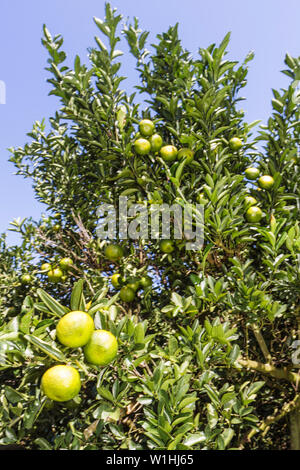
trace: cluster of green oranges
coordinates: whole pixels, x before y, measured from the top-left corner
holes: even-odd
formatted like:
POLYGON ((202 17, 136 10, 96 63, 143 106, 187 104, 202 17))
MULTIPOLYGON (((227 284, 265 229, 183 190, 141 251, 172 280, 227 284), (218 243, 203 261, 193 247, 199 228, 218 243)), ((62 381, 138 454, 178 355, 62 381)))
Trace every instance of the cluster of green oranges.
MULTIPOLYGON (((61 281, 64 282, 67 280, 69 271, 73 268, 73 261, 70 257, 65 257, 58 262, 53 264, 47 263, 43 263, 41 267, 41 271, 43 274, 47 274, 49 281, 53 283, 57 283, 61 281)), ((35 276, 32 274, 26 273, 21 276, 21 284, 28 285, 33 283, 35 276)))
POLYGON ((61 281, 65 282, 68 276, 68 273, 73 266, 73 260, 68 257, 64 257, 66 258, 62 258, 59 262, 55 264, 45 263, 42 264, 41 269, 43 273, 47 274, 49 281, 53 283, 57 283, 61 281))
MULTIPOLYGON (((88 313, 83 311, 71 311, 59 319, 56 328, 56 338, 60 343, 69 348, 82 348, 86 362, 98 366, 108 366, 115 358, 118 351, 118 343, 116 337, 109 331, 100 329, 96 330, 92 316, 88 313)), ((81 388, 80 373, 72 366, 59 364, 48 369, 42 376, 41 385, 42 390, 47 397, 54 401, 62 402, 71 400, 78 394, 81 388)))
MULTIPOLYGON (((260 189, 270 190, 274 185, 274 180, 272 176, 268 175, 264 175, 260 176, 260 172, 258 168, 254 167, 250 167, 245 170, 245 174, 247 179, 253 181, 257 181, 260 189)), ((246 217, 247 221, 253 223, 257 223, 262 219, 263 213, 261 209, 257 205, 257 200, 252 196, 248 196, 245 198, 245 202, 249 207, 246 212, 246 217)))
MULTIPOLYGON (((140 289, 144 289, 148 288, 152 286, 152 281, 151 277, 146 274, 144 274, 138 277, 137 276, 127 279, 120 274, 122 273, 116 272, 111 276, 111 282, 114 288, 120 290, 120 299, 127 303, 132 302, 135 298, 136 294, 140 289)), ((124 255, 124 250, 120 245, 116 244, 108 244, 104 250, 104 254, 107 259, 115 263, 120 262, 124 255)), ((175 245, 174 241, 167 239, 162 239, 159 245, 161 252, 167 254, 171 254, 175 249, 175 245)))
POLYGON ((155 124, 151 120, 147 119, 143 119, 139 124, 139 131, 134 142, 134 149, 137 155, 144 156, 150 153, 156 154, 158 153, 163 160, 167 162, 172 162, 176 160, 186 159, 186 163, 191 163, 194 158, 194 151, 189 148, 183 148, 179 150, 173 145, 163 145, 163 141, 162 136, 155 132, 155 124))
MULTIPOLYGON (((147 275, 143 275, 139 277, 135 277, 127 279, 124 278, 120 273, 116 272, 111 277, 111 283, 115 289, 120 289, 120 299, 125 302, 128 303, 132 302, 135 298, 136 294, 139 289, 145 289, 152 286, 152 281, 151 277, 147 275)), ((114 244, 110 244, 105 247, 104 253, 107 259, 113 262, 119 262, 124 255, 124 250, 120 245, 114 244)))

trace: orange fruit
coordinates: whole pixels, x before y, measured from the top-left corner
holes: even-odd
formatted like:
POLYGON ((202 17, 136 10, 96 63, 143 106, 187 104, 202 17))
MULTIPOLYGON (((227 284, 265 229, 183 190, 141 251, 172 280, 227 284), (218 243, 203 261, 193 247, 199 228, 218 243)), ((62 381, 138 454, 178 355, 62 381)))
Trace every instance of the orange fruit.
POLYGON ((236 137, 234 137, 229 140, 229 145, 231 149, 231 150, 236 151, 240 149, 243 145, 242 140, 236 137))
POLYGON ((76 369, 71 366, 65 365, 57 365, 52 367, 45 372, 42 377, 41 383, 41 387, 45 395, 52 400, 56 401, 61 402, 67 401, 73 399, 79 393, 81 386, 81 382, 79 373, 76 369))
POLYGON ((50 281, 54 283, 58 283, 61 279, 63 277, 63 273, 61 269, 59 268, 54 268, 54 269, 49 270, 47 274, 50 281))
POLYGON ((253 223, 258 223, 261 219, 263 214, 260 208, 256 206, 253 206, 249 208, 246 213, 246 218, 248 222, 253 223))
POLYGON ((59 261, 59 263, 60 267, 64 270, 69 270, 73 265, 73 260, 71 258, 67 257, 63 258, 59 261))
POLYGON ((162 240, 160 243, 160 248, 164 253, 168 253, 169 254, 173 252, 175 248, 174 245, 174 243, 170 240, 162 240))
POLYGON ((246 196, 245 199, 245 203, 246 205, 250 205, 252 206, 256 204, 257 204, 257 200, 254 197, 250 196, 246 196))
POLYGON ((139 130, 141 135, 145 137, 149 137, 153 134, 155 130, 155 126, 153 122, 151 120, 147 119, 143 119, 139 124, 139 130))
POLYGON ((21 277, 21 283, 24 284, 31 284, 32 280, 33 280, 30 274, 23 274, 21 277))
POLYGON ((145 275, 140 278, 139 282, 142 288, 146 288, 152 286, 152 280, 150 276, 146 275, 145 275))
POLYGON ((264 189, 268 190, 271 189, 274 184, 274 180, 272 176, 268 175, 264 175, 259 178, 258 183, 261 188, 264 189))
POLYGON ((70 347, 75 348, 84 346, 89 340, 94 329, 94 322, 92 318, 88 313, 80 311, 72 311, 63 316, 58 322, 56 329, 56 335, 59 342, 64 345, 70 347))
POLYGON ((160 155, 164 161, 170 162, 175 160, 177 156, 178 151, 176 147, 172 145, 165 145, 167 146, 163 146, 160 150, 160 155))
POLYGON ((118 348, 118 343, 116 338, 111 332, 104 330, 95 330, 92 335, 89 341, 84 348, 84 354, 85 358, 89 363, 101 366, 105 366, 112 362, 115 358, 117 354, 118 348))
POLYGON ((153 134, 149 139, 149 140, 151 147, 151 151, 155 153, 156 152, 158 152, 161 148, 163 144, 163 140, 161 136, 158 134, 153 134))
POLYGON ((192 162, 194 158, 194 154, 193 150, 192 150, 188 148, 183 148, 181 149, 180 149, 177 155, 177 158, 180 159, 185 159, 187 164, 192 162))
POLYGON ((52 268, 51 264, 47 263, 43 263, 41 267, 41 270, 44 271, 48 272, 48 271, 52 269, 52 268))
POLYGON ((116 289, 120 287, 121 274, 117 273, 116 273, 111 276, 111 282, 114 288, 115 287, 116 289))
POLYGON ((120 299, 123 301, 128 303, 133 301, 135 297, 135 292, 131 287, 125 286, 120 290, 120 299))
POLYGON ((120 260, 123 256, 124 255, 123 248, 119 245, 114 244, 110 244, 105 247, 104 253, 107 258, 111 261, 116 261, 120 260))
POLYGON ((147 139, 143 138, 138 138, 134 143, 134 148, 136 153, 141 156, 149 154, 151 150, 151 145, 149 141, 147 139))
POLYGON ((258 177, 260 173, 259 169, 254 167, 250 167, 245 170, 245 174, 247 178, 247 179, 252 180, 256 180, 258 177))

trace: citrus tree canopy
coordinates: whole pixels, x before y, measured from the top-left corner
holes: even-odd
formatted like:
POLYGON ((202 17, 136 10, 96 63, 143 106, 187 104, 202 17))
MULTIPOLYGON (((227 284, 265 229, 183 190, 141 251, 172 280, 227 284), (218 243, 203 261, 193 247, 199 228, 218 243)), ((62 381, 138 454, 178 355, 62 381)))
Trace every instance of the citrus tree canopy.
POLYGON ((284 73, 290 81, 286 89, 273 90, 272 113, 266 125, 246 122, 240 103, 252 52, 241 63, 226 58, 230 37, 228 33, 220 44, 201 48, 194 58, 182 45, 176 24, 157 36, 154 44, 148 44, 148 32, 140 30, 137 18, 124 24, 121 15, 106 3, 104 19, 94 18, 96 31, 95 44, 88 51, 88 66, 76 55, 73 67, 67 66, 62 36, 53 36, 44 25, 42 42, 47 52, 50 93, 60 101, 56 112, 48 121, 35 122, 24 148, 10 148, 10 159, 20 176, 31 179, 36 198, 45 205, 47 214, 39 220, 14 221, 12 228, 22 236, 20 245, 7 247, 4 234, 0 239, 0 444, 21 444, 28 449, 144 449, 187 450, 214 449, 300 449, 300 433, 297 342, 300 336, 299 105, 295 84, 300 76, 300 59, 286 55, 284 73), (141 214, 158 213, 160 230, 170 208, 170 231, 162 238, 149 229, 148 236, 129 237, 120 219, 107 220, 114 237, 107 239, 98 235, 104 204, 111 215, 119 213, 125 199, 130 229, 142 232, 141 214), (127 41, 130 54, 135 58, 138 80, 134 94, 123 90, 122 52, 118 49, 121 36, 127 41), (193 234, 201 228, 201 245, 189 250, 193 234), (192 215, 188 231, 182 212, 192 215))

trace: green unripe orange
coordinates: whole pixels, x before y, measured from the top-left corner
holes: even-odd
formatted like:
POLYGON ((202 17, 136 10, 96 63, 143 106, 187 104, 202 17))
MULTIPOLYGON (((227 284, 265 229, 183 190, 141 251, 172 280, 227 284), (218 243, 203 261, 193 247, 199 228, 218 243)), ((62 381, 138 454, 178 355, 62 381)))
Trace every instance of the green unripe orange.
POLYGON ((21 277, 21 283, 25 285, 27 284, 31 284, 33 279, 31 275, 29 274, 23 274, 21 277))
POLYGON ((143 275, 140 279, 140 281, 139 281, 142 288, 146 288, 152 286, 152 281, 151 277, 147 275, 143 275))
POLYGON ((124 252, 122 247, 119 245, 114 244, 110 244, 105 247, 104 253, 106 257, 107 258, 111 261, 115 261, 114 262, 119 260, 124 256, 124 252))
POLYGON ((261 188, 264 189, 268 190, 272 188, 274 184, 274 180, 272 176, 268 175, 264 175, 259 178, 258 183, 261 188))
POLYGON ((247 178, 247 179, 252 180, 256 180, 259 176, 260 172, 258 168, 252 167, 250 167, 245 170, 245 174, 247 178))
POLYGON ((250 196, 246 196, 245 199, 245 203, 246 205, 250 205, 252 206, 256 204, 257 204, 257 200, 254 197, 250 196))
POLYGON ((73 260, 71 258, 67 257, 63 258, 59 261, 59 263, 60 267, 64 270, 69 270, 73 265, 73 260))
POLYGON ((127 286, 124 286, 120 291, 120 299, 125 302, 128 303, 132 302, 135 298, 135 291, 131 288, 127 286))
POLYGON ((151 145, 149 141, 147 139, 143 138, 139 138, 134 142, 134 146, 135 152, 139 155, 143 156, 149 154, 151 150, 151 145))
POLYGON ((161 136, 158 134, 153 134, 149 139, 149 140, 151 147, 151 151, 155 153, 156 152, 158 152, 161 148, 163 144, 163 140, 161 136))
POLYGON ((188 164, 192 162, 194 158, 194 154, 193 150, 192 150, 188 148, 183 148, 179 150, 177 156, 178 160, 183 159, 185 159, 188 164))
POLYGON ((176 147, 172 145, 165 145, 167 146, 163 146, 160 150, 160 155, 163 160, 167 162, 170 162, 175 160, 177 156, 178 151, 176 147))
POLYGON ((84 348, 84 354, 85 358, 88 362, 92 364, 101 366, 105 366, 111 363, 115 358, 117 354, 118 348, 118 343, 116 338, 111 332, 104 330, 95 330, 92 335, 89 341, 84 348))
POLYGON ((170 240, 162 240, 160 243, 160 250, 165 253, 169 254, 173 252, 175 248, 174 245, 174 243, 170 240))
POLYGON ((47 273, 49 281, 54 283, 58 283, 61 279, 63 277, 63 273, 61 269, 59 268, 55 268, 53 269, 52 269, 47 273))
POLYGON ((131 279, 133 280, 129 280, 129 282, 125 285, 130 288, 135 292, 140 288, 140 284, 139 280, 135 279, 131 279))
POLYGON ((151 120, 147 119, 143 119, 139 124, 139 130, 142 136, 146 137, 150 137, 154 132, 155 130, 155 126, 153 122, 151 120))
POLYGON ((46 396, 50 399, 54 401, 62 402, 70 400, 74 398, 79 393, 81 386, 81 382, 79 372, 74 368, 70 366, 66 365, 57 365, 52 367, 45 372, 42 377, 41 383, 41 387, 46 396))
POLYGON ((51 264, 47 263, 43 263, 41 267, 41 270, 47 272, 51 270, 52 268, 51 264))
POLYGON ((116 288, 116 289, 120 287, 121 274, 117 273, 116 273, 111 276, 111 282, 114 288, 116 288))
POLYGON ((243 145, 242 140, 236 137, 232 137, 229 142, 229 147, 230 145, 231 150, 236 151, 240 149, 243 145))
POLYGON ((261 219, 263 215, 263 214, 260 208, 256 206, 251 206, 246 212, 246 218, 248 222, 253 223, 258 223, 261 219))
POLYGON ((72 311, 63 316, 58 322, 56 329, 56 335, 59 342, 64 345, 68 347, 76 348, 84 346, 89 340, 94 330, 94 322, 92 318, 88 313, 80 311, 72 311))

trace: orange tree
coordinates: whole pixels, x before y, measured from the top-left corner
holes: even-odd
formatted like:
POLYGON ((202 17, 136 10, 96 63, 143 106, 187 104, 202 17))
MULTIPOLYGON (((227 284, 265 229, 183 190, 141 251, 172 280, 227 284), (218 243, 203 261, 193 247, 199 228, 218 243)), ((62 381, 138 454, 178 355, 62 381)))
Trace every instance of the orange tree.
POLYGON ((273 449, 300 448, 297 342, 299 334, 300 234, 298 223, 299 171, 299 107, 295 85, 300 73, 300 60, 286 55, 288 89, 274 92, 272 117, 253 137, 252 130, 258 123, 247 124, 239 105, 241 89, 245 86, 251 53, 242 64, 226 59, 229 35, 219 44, 200 49, 195 59, 180 44, 177 25, 159 36, 148 52, 147 45, 148 33, 140 30, 137 18, 121 27, 121 16, 106 3, 104 20, 94 19, 102 37, 96 37, 96 46, 90 48, 88 66, 76 56, 73 69, 67 66, 61 35, 53 38, 45 26, 42 42, 49 54, 48 64, 50 93, 58 98, 61 106, 50 120, 35 123, 24 148, 11 148, 11 159, 20 175, 31 179, 37 199, 45 205, 47 215, 38 220, 13 221, 13 227, 21 236, 21 245, 7 248, 4 235, 1 239, 0 334, 0 444, 18 443, 29 449, 273 449), (116 237, 113 241, 97 237, 98 209, 104 202, 118 209, 120 196, 128 197, 128 208, 137 203, 148 209, 154 204, 195 208, 197 202, 203 210, 204 243, 200 250, 186 250, 187 236, 160 244, 160 239, 116 237), (56 337, 57 322, 69 311, 86 311, 93 317, 95 329, 108 331, 118 340, 117 356, 104 366, 89 363, 83 349, 63 346, 56 337), (70 365, 80 373, 80 392, 71 400, 59 402, 48 399, 40 385, 44 372, 56 365, 70 365), (122 33, 136 62, 139 79, 135 94, 122 91, 121 52, 117 47, 122 33), (246 168, 258 167, 260 176, 271 176, 275 182, 266 186, 246 177, 246 168))

